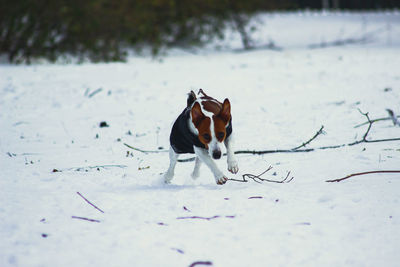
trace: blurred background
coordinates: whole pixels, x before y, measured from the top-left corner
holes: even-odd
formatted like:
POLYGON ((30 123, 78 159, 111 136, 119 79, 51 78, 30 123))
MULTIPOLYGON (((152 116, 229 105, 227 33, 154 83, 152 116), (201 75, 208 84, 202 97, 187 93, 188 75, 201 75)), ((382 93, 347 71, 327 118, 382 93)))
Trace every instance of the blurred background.
POLYGON ((240 33, 243 49, 252 49, 249 31, 255 31, 254 27, 247 27, 250 20, 256 13, 268 11, 288 11, 309 9, 314 10, 372 10, 395 9, 400 7, 400 1, 396 0, 247 0, 122 0, 13 0, 1 0, 0 9, 0 55, 10 62, 19 63, 23 62, 30 63, 32 59, 43 58, 54 62, 61 56, 74 56, 81 60, 88 59, 93 62, 125 61, 129 52, 133 50, 139 52, 145 49, 155 55, 159 54, 163 49, 174 47, 186 48, 200 46, 214 39, 224 39, 225 29, 229 28, 240 33))

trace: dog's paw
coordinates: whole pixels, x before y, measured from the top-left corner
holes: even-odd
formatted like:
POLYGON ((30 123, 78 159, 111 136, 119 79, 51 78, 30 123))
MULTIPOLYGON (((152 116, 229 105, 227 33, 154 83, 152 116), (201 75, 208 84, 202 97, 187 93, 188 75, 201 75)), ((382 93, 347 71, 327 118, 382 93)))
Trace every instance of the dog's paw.
POLYGON ((220 178, 216 180, 216 182, 218 185, 222 185, 225 184, 228 179, 227 177, 223 176, 221 177, 220 178))
POLYGON ((234 174, 235 174, 239 171, 238 164, 236 160, 229 160, 228 163, 228 171, 234 174))

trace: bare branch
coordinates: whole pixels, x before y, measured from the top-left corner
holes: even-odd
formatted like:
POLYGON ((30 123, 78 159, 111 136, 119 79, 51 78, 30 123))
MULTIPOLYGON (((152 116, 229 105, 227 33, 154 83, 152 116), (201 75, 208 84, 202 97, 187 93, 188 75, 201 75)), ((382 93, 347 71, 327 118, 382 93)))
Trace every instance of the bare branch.
POLYGON ((79 192, 76 193, 85 200, 85 201, 96 209, 103 213, 105 212, 92 203, 87 199, 79 192))
MULTIPOLYGON (((370 131, 374 122, 378 121, 380 120, 370 120, 368 113, 363 113, 359 108, 359 112, 366 117, 368 121, 368 125, 367 129, 363 135, 362 139, 355 141, 351 143, 343 144, 328 146, 324 146, 315 148, 303 149, 295 149, 297 148, 286 150, 279 149, 277 150, 263 150, 259 151, 251 150, 247 150, 235 151, 235 154, 254 154, 258 155, 272 153, 286 153, 305 152, 309 152, 317 150, 335 149, 347 146, 352 146, 364 143, 388 142, 395 141, 400 141, 400 137, 398 138, 377 139, 369 140, 367 138, 370 131)), ((319 134, 323 133, 323 126, 314 137, 309 140, 310 141, 303 144, 309 143, 316 138, 319 134)), ((299 146, 299 148, 301 147, 303 146, 299 146)))
POLYGON ((356 176, 371 174, 382 173, 400 173, 400 170, 383 170, 379 171, 372 171, 356 173, 351 174, 346 176, 342 178, 329 180, 326 180, 326 182, 339 182, 350 178, 356 176))

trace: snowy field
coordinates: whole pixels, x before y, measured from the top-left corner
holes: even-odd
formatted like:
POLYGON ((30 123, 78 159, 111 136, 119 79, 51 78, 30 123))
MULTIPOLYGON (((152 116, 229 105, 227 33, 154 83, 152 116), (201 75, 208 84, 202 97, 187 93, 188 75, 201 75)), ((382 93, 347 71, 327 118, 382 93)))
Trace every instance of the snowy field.
MULTIPOLYGON (((161 174, 168 168, 168 138, 172 124, 186 104, 186 93, 199 88, 218 99, 229 98, 232 105, 233 125, 237 150, 269 150, 294 148, 311 139, 323 125, 324 134, 319 135, 304 148, 340 145, 362 140, 369 126, 354 127, 368 120, 360 112, 368 112, 371 119, 389 117, 386 108, 400 114, 400 12, 362 13, 300 13, 262 14, 254 21, 260 29, 252 35, 258 46, 271 45, 282 50, 260 49, 248 52, 239 51, 240 37, 230 33, 225 41, 215 42, 204 48, 191 51, 173 50, 160 59, 132 56, 128 63, 67 65, 40 63, 29 66, 0 64, 0 266, 188 266, 196 262, 216 266, 399 266, 400 232, 400 174, 394 173, 356 176, 338 183, 327 183, 326 180, 340 178, 352 173, 385 170, 400 170, 400 141, 367 143, 302 153, 274 153, 262 155, 238 154, 239 174, 233 175, 226 170, 226 157, 217 162, 229 178, 240 179, 244 173, 258 174, 273 166, 263 177, 276 180, 283 179, 290 170, 291 183, 228 182, 222 186, 216 185, 210 170, 203 166, 200 177, 194 182, 190 177, 194 162, 178 163, 172 185, 161 184, 161 174), (161 153, 144 153, 127 148, 124 143, 140 149, 155 150, 161 153), (100 212, 84 200, 78 192, 105 213, 100 212), (103 121, 110 127, 99 127, 103 121)), ((387 119, 373 123, 366 140, 400 138, 400 128, 387 119)))

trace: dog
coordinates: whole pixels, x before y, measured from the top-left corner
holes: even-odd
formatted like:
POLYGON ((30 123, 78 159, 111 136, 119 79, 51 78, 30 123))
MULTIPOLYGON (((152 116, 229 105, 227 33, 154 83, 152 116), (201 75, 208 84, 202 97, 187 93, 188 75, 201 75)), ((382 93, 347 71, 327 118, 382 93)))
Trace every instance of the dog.
POLYGON ((238 172, 238 164, 234 155, 233 144, 231 106, 227 97, 222 103, 207 95, 200 89, 198 93, 198 98, 192 90, 188 95, 187 102, 187 106, 174 122, 170 136, 170 145, 169 154, 170 162, 168 170, 164 175, 164 179, 165 183, 170 183, 174 175, 174 169, 180 154, 189 153, 194 153, 196 156, 194 169, 191 176, 195 180, 199 175, 199 169, 202 162, 208 166, 213 174, 216 182, 219 185, 225 184, 228 179, 217 166, 214 160, 220 159, 222 155, 221 148, 221 144, 224 143, 226 147, 228 171, 234 174, 238 172))

